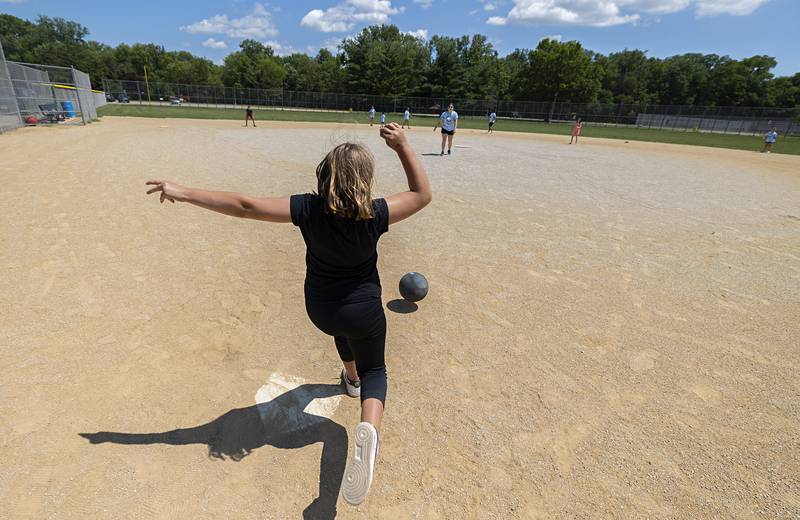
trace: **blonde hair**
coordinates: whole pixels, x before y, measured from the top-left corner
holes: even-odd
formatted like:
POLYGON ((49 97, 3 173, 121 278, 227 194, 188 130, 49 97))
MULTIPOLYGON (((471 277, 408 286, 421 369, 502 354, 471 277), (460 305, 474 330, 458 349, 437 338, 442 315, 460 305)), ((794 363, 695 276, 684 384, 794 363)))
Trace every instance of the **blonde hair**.
POLYGON ((327 154, 317 167, 316 172, 318 183, 318 194, 324 199, 325 212, 344 217, 359 220, 370 219, 374 217, 374 212, 372 204, 371 192, 374 170, 374 159, 372 155, 364 146, 353 143, 344 143, 337 146, 327 154))

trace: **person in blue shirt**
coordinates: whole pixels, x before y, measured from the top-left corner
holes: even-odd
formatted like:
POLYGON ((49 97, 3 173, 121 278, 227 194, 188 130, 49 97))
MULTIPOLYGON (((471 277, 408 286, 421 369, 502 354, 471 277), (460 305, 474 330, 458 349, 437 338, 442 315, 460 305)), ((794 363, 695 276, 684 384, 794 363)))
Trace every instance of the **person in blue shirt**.
POLYGON ((493 133, 493 127, 496 121, 496 113, 493 111, 489 113, 488 118, 488 132, 486 133, 493 133))
POLYGON ((406 127, 410 130, 410 119, 411 115, 409 106, 407 107, 404 112, 403 117, 403 122, 401 126, 401 129, 406 127))
POLYGON ((776 143, 778 137, 777 128, 773 127, 771 131, 767 132, 765 136, 765 142, 764 146, 761 151, 762 153, 766 152, 767 153, 771 153, 773 145, 776 143))
POLYGON ((369 110, 369 114, 370 126, 373 126, 374 121, 376 113, 374 106, 371 106, 369 110))
POLYGON ((384 127, 385 126, 385 122, 386 116, 385 112, 382 112, 380 116, 380 127, 384 127))
POLYGON ((454 107, 451 102, 448 106, 447 111, 443 112, 437 121, 434 131, 441 126, 442 141, 441 146, 441 151, 440 155, 443 156, 445 152, 445 144, 447 144, 447 154, 450 155, 454 136, 457 129, 458 114, 454 111, 454 107))

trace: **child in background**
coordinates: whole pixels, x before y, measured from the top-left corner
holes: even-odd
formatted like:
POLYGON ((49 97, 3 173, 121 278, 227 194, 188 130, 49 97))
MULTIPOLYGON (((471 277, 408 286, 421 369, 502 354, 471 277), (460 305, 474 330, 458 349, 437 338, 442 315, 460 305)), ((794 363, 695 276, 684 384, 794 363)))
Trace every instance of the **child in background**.
POLYGON ((385 120, 386 116, 385 112, 382 112, 380 116, 380 126, 382 129, 385 125, 385 120))
POLYGON ((255 120, 254 121, 253 111, 250 105, 248 105, 246 109, 245 119, 246 125, 245 125, 247 128, 249 121, 253 121, 253 126, 256 127, 255 120))
POLYGON ((582 121, 579 117, 573 125, 572 130, 572 136, 569 144, 573 144, 573 139, 576 145, 581 132, 582 126, 582 121))
POLYGON ((777 128, 773 127, 771 131, 767 132, 765 136, 765 141, 764 146, 761 151, 761 153, 771 153, 773 145, 776 143, 778 137, 777 128))
POLYGON ((371 106, 369 110, 369 114, 370 126, 373 126, 374 121, 376 113, 374 106, 371 106))
POLYGON ((496 112, 493 111, 489 113, 488 118, 488 132, 486 133, 493 133, 493 127, 496 121, 496 112))
POLYGON ((434 128, 434 132, 441 126, 442 141, 441 144, 441 151, 440 155, 443 156, 445 152, 445 146, 447 143, 447 154, 450 156, 454 137, 454 135, 457 129, 458 119, 458 114, 455 112, 453 103, 449 103, 447 110, 441 114, 434 128))
POLYGON ((409 107, 407 107, 404 112, 403 117, 403 122, 401 126, 401 128, 406 128, 410 129, 410 118, 411 116, 409 107))

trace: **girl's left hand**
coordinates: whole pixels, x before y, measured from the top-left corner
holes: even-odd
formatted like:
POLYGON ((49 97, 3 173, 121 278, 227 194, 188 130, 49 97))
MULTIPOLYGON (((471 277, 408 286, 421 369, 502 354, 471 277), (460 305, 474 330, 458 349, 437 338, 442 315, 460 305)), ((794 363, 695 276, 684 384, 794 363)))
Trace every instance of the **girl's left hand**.
POLYGON ((154 180, 146 181, 146 185, 154 185, 155 187, 147 191, 147 194, 151 194, 160 191, 160 202, 163 203, 166 199, 173 203, 176 201, 186 201, 186 188, 170 181, 154 180))

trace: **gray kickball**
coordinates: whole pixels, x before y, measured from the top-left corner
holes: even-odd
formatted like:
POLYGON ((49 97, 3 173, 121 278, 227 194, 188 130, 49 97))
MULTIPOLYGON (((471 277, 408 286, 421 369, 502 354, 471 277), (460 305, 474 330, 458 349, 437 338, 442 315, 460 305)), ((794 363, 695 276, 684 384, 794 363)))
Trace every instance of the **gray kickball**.
POLYGON ((415 272, 409 272, 402 277, 399 284, 399 291, 402 297, 408 301, 415 302, 422 300, 426 297, 429 288, 427 279, 422 274, 415 272))

